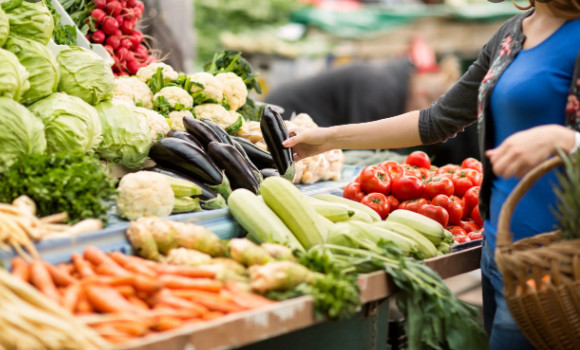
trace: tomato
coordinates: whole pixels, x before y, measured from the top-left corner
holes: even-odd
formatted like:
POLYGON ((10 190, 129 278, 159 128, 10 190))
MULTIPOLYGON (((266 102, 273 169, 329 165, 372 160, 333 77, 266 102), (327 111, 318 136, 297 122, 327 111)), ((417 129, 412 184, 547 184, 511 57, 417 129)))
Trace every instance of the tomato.
POLYGON ((452 180, 443 176, 436 175, 428 179, 425 183, 424 196, 430 199, 438 195, 442 194, 446 196, 451 196, 454 192, 454 186, 452 180))
POLYGON ((430 171, 428 169, 422 168, 416 168, 415 171, 420 179, 425 180, 429 179, 432 175, 430 171))
POLYGON ((380 193, 387 195, 390 191, 391 187, 391 180, 388 174, 380 168, 376 166, 366 166, 362 171, 360 175, 361 181, 361 189, 366 193, 371 193, 375 192, 380 193))
POLYGON ((463 220, 459 222, 459 226, 465 230, 468 233, 479 230, 481 227, 473 222, 474 221, 467 221, 463 220))
POLYGON ((391 187, 391 191, 394 196, 398 199, 402 201, 419 198, 423 195, 424 187, 423 181, 417 177, 413 176, 405 175, 401 177, 394 180, 391 187))
POLYGON ((475 186, 480 186, 482 182, 483 178, 483 174, 473 169, 463 169, 463 170, 466 174, 472 181, 475 186))
POLYGON ((477 204, 473 209, 471 215, 472 218, 474 222, 480 226, 483 226, 483 221, 480 214, 479 207, 477 204))
POLYGON ((389 204, 389 208, 390 208, 389 212, 391 212, 399 208, 400 202, 396 197, 392 195, 388 195, 387 197, 387 201, 389 204))
POLYGON ((454 226, 448 226, 445 228, 453 234, 451 235, 467 235, 467 232, 462 228, 458 226, 454 226))
POLYGON ((441 167, 437 170, 437 174, 453 174, 457 171, 461 169, 460 168, 458 165, 452 164, 448 164, 441 167))
POLYGON ((469 242, 470 240, 468 236, 469 235, 462 234, 464 235, 453 235, 453 237, 456 243, 460 244, 462 243, 469 242))
POLYGON ((394 179, 402 176, 405 172, 405 171, 402 166, 398 163, 394 161, 387 161, 380 163, 378 166, 386 172, 391 178, 391 180, 395 180, 394 179))
POLYGON ((343 192, 343 197, 357 202, 360 202, 365 195, 363 191, 361 189, 360 184, 356 182, 353 182, 348 184, 345 188, 343 192))
POLYGON ((482 163, 478 160, 474 158, 467 158, 461 163, 461 168, 466 169, 473 169, 479 172, 480 173, 484 172, 483 171, 482 163))
POLYGON ((463 216, 463 207, 461 202, 454 200, 459 197, 451 196, 451 197, 441 194, 436 196, 432 200, 432 204, 443 207, 447 211, 449 215, 449 224, 455 225, 459 223, 463 216))
POLYGON ((354 179, 356 180, 352 181, 360 184, 361 182, 361 178, 360 174, 354 179))
POLYGON ((399 204, 398 208, 400 209, 404 209, 416 212, 418 211, 420 207, 426 204, 430 204, 428 200, 424 198, 419 198, 421 199, 416 199, 404 201, 399 204))
POLYGON ((475 240, 482 239, 483 237, 482 232, 478 230, 479 231, 474 231, 468 234, 468 236, 470 240, 475 240))
POLYGON ((443 226, 447 226, 449 218, 449 215, 446 210, 442 207, 431 204, 425 204, 419 208, 418 213, 430 218, 438 222, 443 226))
POLYGON ((408 155, 405 161, 406 164, 420 168, 430 169, 431 165, 431 162, 428 155, 424 152, 420 151, 414 151, 408 155))
POLYGON ((479 202, 479 196, 480 186, 475 186, 467 190, 463 197, 463 200, 465 204, 464 218, 468 217, 472 214, 473 208, 477 206, 479 202))
POLYGON ((375 211, 380 215, 383 220, 388 216, 390 210, 388 201, 385 195, 381 193, 371 193, 363 197, 361 203, 369 207, 375 211))
POLYGON ((469 176, 469 170, 474 170, 470 169, 461 169, 453 174, 452 178, 454 186, 454 193, 456 196, 463 197, 463 196, 467 190, 475 185, 472 180, 469 176))

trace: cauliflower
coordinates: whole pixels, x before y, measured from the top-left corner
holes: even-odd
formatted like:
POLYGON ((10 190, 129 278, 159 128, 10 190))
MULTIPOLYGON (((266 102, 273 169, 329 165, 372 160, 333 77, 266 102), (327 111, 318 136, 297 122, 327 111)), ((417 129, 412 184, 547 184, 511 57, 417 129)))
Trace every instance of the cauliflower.
POLYGON ((212 74, 204 72, 199 72, 189 76, 191 82, 203 85, 203 88, 200 87, 194 84, 191 86, 190 91, 193 95, 196 104, 201 104, 210 101, 216 103, 221 103, 223 99, 223 93, 224 87, 221 81, 215 78, 212 74))
POLYGON ((240 115, 234 112, 235 114, 230 113, 230 111, 226 110, 222 105, 216 104, 202 104, 204 105, 195 106, 193 110, 195 115, 197 119, 209 119, 217 124, 229 133, 232 132, 237 132, 243 123, 240 115))
POLYGON ((136 107, 136 110, 143 114, 143 115, 147 120, 147 122, 150 128, 150 134, 152 142, 154 142, 161 138, 166 136, 170 130, 169 124, 166 118, 158 113, 152 110, 146 108, 140 107, 136 107))
POLYGON ((124 176, 119 183, 118 189, 118 197, 116 203, 117 207, 117 211, 121 216, 130 220, 135 220, 143 216, 155 216, 164 217, 171 214, 174 204, 174 194, 169 182, 164 175, 147 171, 138 171, 140 172, 130 173, 124 176))
POLYGON ((136 105, 139 105, 149 109, 153 109, 153 94, 147 85, 135 77, 122 77, 115 79, 115 85, 112 98, 117 99, 130 101, 136 105))
POLYGON ((193 99, 191 95, 185 90, 179 87, 174 86, 170 86, 162 89, 154 95, 154 105, 156 110, 162 114, 166 115, 174 110, 190 110, 193 106, 193 99))
POLYGON ((141 82, 148 83, 152 79, 153 75, 157 72, 158 68, 162 68, 162 72, 165 82, 175 81, 179 78, 179 73, 175 71, 172 67, 164 63, 159 62, 155 62, 141 68, 137 72, 136 76, 141 82))
POLYGON ((192 113, 190 111, 184 110, 182 111, 173 111, 169 113, 168 117, 168 121, 171 129, 185 131, 184 123, 183 122, 183 118, 187 116, 194 118, 192 113))
POLYGON ((230 110, 236 110, 243 106, 246 102, 248 94, 247 88, 243 80, 238 76, 234 73, 229 72, 227 73, 221 73, 216 75, 216 79, 222 83, 224 88, 223 93, 227 101, 230 110))

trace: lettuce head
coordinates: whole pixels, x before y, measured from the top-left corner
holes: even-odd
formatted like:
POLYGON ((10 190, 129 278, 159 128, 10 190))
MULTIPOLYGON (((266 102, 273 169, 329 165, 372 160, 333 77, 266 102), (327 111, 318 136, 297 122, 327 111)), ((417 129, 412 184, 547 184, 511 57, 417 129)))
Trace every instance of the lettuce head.
POLYGON ((9 25, 9 21, 7 16, 3 9, 0 6, 0 47, 4 46, 9 34, 9 29, 10 29, 9 25))
POLYGON ((52 16, 44 0, 36 1, 24 1, 20 0, 16 1, 11 0, 6 2, 7 5, 2 6, 6 12, 9 20, 11 35, 15 35, 34 40, 46 46, 53 34, 54 24, 52 16))
POLYGON ((29 78, 29 74, 23 65, 19 61, 16 55, 7 50, 0 48, 0 98, 2 96, 14 99, 16 101, 20 101, 24 93, 29 89, 30 85, 28 78, 29 78))

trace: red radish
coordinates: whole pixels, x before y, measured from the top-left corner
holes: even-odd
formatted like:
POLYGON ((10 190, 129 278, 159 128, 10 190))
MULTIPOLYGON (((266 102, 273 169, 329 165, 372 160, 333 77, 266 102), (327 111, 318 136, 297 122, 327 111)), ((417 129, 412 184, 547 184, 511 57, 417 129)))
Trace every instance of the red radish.
POLYGON ((91 39, 90 35, 88 34, 85 35, 86 39, 90 41, 91 39))
POLYGON ((120 14, 123 7, 120 5, 122 4, 117 1, 111 1, 106 4, 105 11, 111 16, 115 17, 119 15, 120 14))
POLYGON ((135 47, 133 47, 133 51, 136 57, 139 58, 145 59, 149 54, 149 53, 147 49, 144 45, 140 44, 139 46, 135 47))
POLYGON ((117 29, 113 35, 121 37, 123 36, 122 31, 119 29, 117 29))
POLYGON ((144 6, 143 2, 139 1, 136 1, 134 8, 135 12, 139 19, 143 14, 145 9, 144 10, 144 6))
POLYGON ((134 60, 127 60, 127 67, 128 71, 131 75, 135 75, 137 72, 141 67, 140 63, 138 61, 134 60))
POLYGON ((131 40, 132 44, 132 48, 135 49, 140 45, 144 38, 142 33, 139 31, 135 30, 130 34, 129 39, 131 40))
POLYGON ((122 32, 127 35, 130 35, 133 31, 135 27, 135 23, 136 22, 127 20, 123 22, 122 22, 120 26, 122 32))
POLYGON ((129 76, 129 73, 128 73, 124 71, 121 72, 117 75, 122 76, 129 76))
POLYGON ((127 6, 127 4, 125 0, 122 0, 120 1, 122 8, 126 8, 127 6))
POLYGON ((91 16, 94 18, 97 23, 100 23, 105 19, 106 15, 106 14, 102 9, 96 8, 91 12, 91 16))
POLYGON ((105 0, 94 0, 95 7, 99 9, 104 9, 107 3, 107 1, 105 0))
POLYGON ((121 37, 115 35, 111 35, 106 38, 106 44, 110 46, 113 50, 117 50, 120 47, 121 37))
POLYGON ((99 29, 91 34, 91 41, 94 43, 100 44, 104 42, 105 40, 105 33, 99 29))
POLYGON ((104 49, 108 52, 110 56, 114 56, 114 51, 113 47, 112 47, 109 45, 103 45, 104 49))
POLYGON ((126 0, 127 6, 128 7, 132 8, 135 7, 137 1, 135 0, 126 0))
POLYGON ((129 49, 131 49, 133 45, 131 41, 128 37, 124 37, 126 38, 122 38, 120 42, 120 46, 129 49))
POLYGON ((119 60, 123 61, 125 60, 127 55, 129 51, 127 48, 121 47, 120 48, 116 50, 116 55, 119 59, 119 60))
POLYGON ((135 20, 136 17, 134 12, 133 9, 129 8, 124 8, 121 13, 122 17, 123 16, 125 21, 131 21, 135 20))
POLYGON ((101 28, 105 34, 112 35, 118 30, 119 25, 117 21, 112 17, 108 17, 103 20, 103 22, 101 28))

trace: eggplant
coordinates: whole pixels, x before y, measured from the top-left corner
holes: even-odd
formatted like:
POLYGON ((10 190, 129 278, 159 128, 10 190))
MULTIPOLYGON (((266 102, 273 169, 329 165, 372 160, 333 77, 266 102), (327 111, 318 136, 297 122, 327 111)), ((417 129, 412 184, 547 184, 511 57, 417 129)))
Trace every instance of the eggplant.
POLYGON ((222 143, 231 144, 233 144, 232 140, 229 134, 221 127, 217 124, 211 120, 207 119, 201 119, 202 122, 212 129, 217 136, 218 136, 222 143))
POLYGON ((238 143, 244 150, 248 156, 248 157, 256 167, 260 169, 267 168, 276 168, 275 164, 270 153, 262 149, 243 137, 233 136, 232 140, 238 143))
POLYGON ((234 146, 246 160, 252 169, 252 171, 254 175, 258 182, 259 183, 261 183, 264 179, 260 171, 257 167, 251 160, 243 148, 237 141, 233 140, 232 141, 234 146))
POLYGON ((222 195, 226 200, 231 192, 231 188, 228 179, 225 175, 214 163, 208 155, 201 149, 183 140, 170 137, 158 141, 154 143, 150 150, 149 155, 155 162, 161 166, 178 171, 190 177, 195 178, 204 183, 209 187, 222 195))
POLYGON ((195 137, 202 145, 204 149, 207 149, 208 144, 211 142, 221 142, 221 140, 217 134, 207 125, 201 121, 192 117, 186 116, 183 120, 186 131, 195 137))
POLYGON ((177 130, 170 130, 167 136, 177 138, 193 144, 197 146, 201 149, 205 148, 204 147, 193 135, 185 131, 177 130))
POLYGON ((245 159, 236 148, 232 145, 216 142, 211 142, 208 146, 208 154, 220 168, 224 170, 226 175, 230 180, 231 186, 233 190, 240 188, 244 188, 251 191, 257 195, 259 192, 259 183, 255 177, 250 166, 245 159))
POLYGON ((276 168, 282 176, 292 182, 295 173, 295 169, 292 150, 283 146, 282 143, 289 138, 288 132, 281 116, 269 106, 266 106, 262 112, 260 123, 260 128, 267 146, 272 156, 276 168))
POLYGON ((271 168, 264 168, 260 170, 260 171, 264 179, 270 177, 276 176, 280 176, 280 175, 277 169, 271 168))

